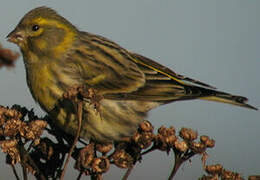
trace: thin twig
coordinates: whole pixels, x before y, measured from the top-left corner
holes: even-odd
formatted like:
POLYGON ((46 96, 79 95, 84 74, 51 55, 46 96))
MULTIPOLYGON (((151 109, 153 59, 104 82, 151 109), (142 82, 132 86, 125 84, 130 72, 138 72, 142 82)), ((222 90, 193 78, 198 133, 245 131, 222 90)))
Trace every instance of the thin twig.
POLYGON ((12 164, 11 165, 12 169, 14 174, 16 178, 16 180, 20 180, 20 179, 17 173, 15 166, 12 164))
POLYGON ((39 179, 43 180, 47 180, 46 179, 40 170, 31 157, 26 150, 23 145, 20 145, 19 147, 21 159, 21 165, 23 170, 23 174, 24 180, 27 180, 28 179, 27 174, 26 168, 25 168, 27 160, 28 162, 29 160, 29 163, 36 172, 37 175, 38 173, 39 179))
POLYGON ((168 179, 168 180, 172 180, 174 177, 176 173, 182 164, 182 163, 186 161, 196 154, 197 153, 191 152, 186 154, 186 156, 180 156, 181 154, 177 151, 173 149, 175 158, 174 166, 168 179))
POLYGON ((78 174, 77 180, 80 180, 83 174, 83 171, 80 171, 79 176, 78 174))
POLYGON ((81 100, 80 101, 79 99, 77 108, 78 118, 78 127, 75 138, 74 137, 74 141, 67 157, 62 173, 60 179, 63 180, 65 175, 66 170, 71 156, 74 149, 76 145, 80 134, 82 119, 82 105, 83 107, 82 103, 83 104, 81 100))
POLYGON ((28 180, 27 172, 24 164, 22 162, 21 164, 23 172, 23 180, 28 180))
POLYGON ((132 171, 134 167, 134 165, 132 165, 132 166, 128 168, 125 174, 122 179, 123 180, 127 180, 132 171))

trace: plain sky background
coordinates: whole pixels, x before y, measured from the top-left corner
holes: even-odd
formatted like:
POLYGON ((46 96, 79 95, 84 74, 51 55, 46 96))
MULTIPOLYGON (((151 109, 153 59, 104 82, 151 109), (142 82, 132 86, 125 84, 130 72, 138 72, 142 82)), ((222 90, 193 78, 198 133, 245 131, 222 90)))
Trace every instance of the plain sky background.
MULTIPOLYGON (((224 91, 249 97, 250 104, 260 107, 260 29, 260 0, 130 0, 126 1, 120 0, 95 0, 68 1, 32 0, 15 1, 11 0, 2 0, 0 8, 0 44, 18 51, 17 47, 7 42, 5 38, 8 33, 12 31, 23 15, 33 8, 45 5, 53 8, 79 28, 83 30, 102 35, 109 38, 130 50, 149 57, 181 74, 200 80, 215 86, 224 91)), ((150 113, 149 119, 157 129, 161 125, 169 126, 174 125, 178 130, 183 126, 192 128, 198 131, 200 135, 206 134, 216 140, 216 147, 208 151, 209 155, 208 163, 222 163, 225 168, 239 172, 246 177, 251 174, 260 174, 260 159, 259 155, 260 145, 260 112, 223 104, 196 100, 198 101, 177 102, 160 107, 150 113)), ((0 105, 22 104, 29 108, 35 108, 39 114, 44 114, 32 98, 26 85, 24 68, 22 58, 20 58, 15 69, 0 69, 0 105)), ((172 167, 173 155, 169 156, 161 152, 155 152, 144 157, 143 162, 137 165, 129 179, 166 179, 172 167)), ((176 179, 196 179, 202 175, 200 156, 193 158, 192 163, 185 163, 176 175, 176 179)), ((11 169, 5 165, 4 157, 0 154, 0 169, 1 179, 14 179, 11 169)), ((105 179, 119 179, 125 171, 114 168, 105 176, 105 179)), ((67 179, 74 179, 77 171, 73 170, 67 174, 67 179)))

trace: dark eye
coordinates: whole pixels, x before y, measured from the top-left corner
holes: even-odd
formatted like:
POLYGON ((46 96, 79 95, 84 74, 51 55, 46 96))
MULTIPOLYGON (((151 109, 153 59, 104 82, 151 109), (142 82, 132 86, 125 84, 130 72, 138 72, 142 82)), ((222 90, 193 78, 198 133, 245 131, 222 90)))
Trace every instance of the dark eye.
POLYGON ((33 31, 35 31, 39 30, 40 26, 39 28, 39 25, 33 25, 32 28, 33 31))

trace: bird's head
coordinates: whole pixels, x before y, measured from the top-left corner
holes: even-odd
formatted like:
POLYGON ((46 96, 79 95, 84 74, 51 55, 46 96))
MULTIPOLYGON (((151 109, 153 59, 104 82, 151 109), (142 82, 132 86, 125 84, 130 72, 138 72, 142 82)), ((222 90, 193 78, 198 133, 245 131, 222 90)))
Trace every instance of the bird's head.
POLYGON ((31 52, 39 56, 41 55, 58 57, 65 53, 70 48, 71 48, 77 36, 78 31, 76 27, 71 24, 71 23, 51 9, 46 7, 39 7, 34 9, 29 12, 24 16, 16 27, 7 37, 9 41, 18 45, 23 53, 31 52))

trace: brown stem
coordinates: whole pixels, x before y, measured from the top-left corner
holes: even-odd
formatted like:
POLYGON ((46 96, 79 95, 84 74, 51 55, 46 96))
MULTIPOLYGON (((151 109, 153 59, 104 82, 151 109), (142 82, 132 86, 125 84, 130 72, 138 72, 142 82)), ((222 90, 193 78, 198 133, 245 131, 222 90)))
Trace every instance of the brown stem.
POLYGON ((174 166, 168 179, 168 180, 172 180, 174 177, 176 173, 182 164, 182 163, 186 161, 195 155, 196 153, 192 151, 188 153, 185 153, 184 155, 180 152, 174 149, 173 148, 175 159, 174 166))
POLYGON ((175 153, 175 159, 174 166, 168 179, 168 180, 172 180, 174 177, 179 168, 184 161, 182 159, 179 155, 180 154, 175 153))
POLYGON ((78 174, 77 180, 80 180, 82 176, 83 172, 84 171, 80 171, 79 176, 78 174))
POLYGON ((134 165, 132 165, 132 166, 128 168, 125 174, 122 179, 123 180, 127 180, 132 171, 134 167, 134 165))
POLYGON ((36 171, 36 175, 39 176, 39 179, 44 180, 46 179, 31 157, 28 153, 28 152, 21 143, 19 146, 18 144, 19 153, 20 151, 21 161, 21 165, 23 170, 23 174, 24 180, 27 180, 28 178, 26 168, 26 163, 30 162, 29 163, 31 167, 32 165, 32 168, 36 171))
POLYGON ((19 176, 18 175, 14 165, 12 164, 11 166, 14 174, 16 178, 16 180, 20 180, 19 176))
POLYGON ((74 149, 77 143, 78 139, 80 135, 81 126, 82 122, 82 109, 83 103, 80 99, 78 102, 77 110, 78 122, 78 127, 75 138, 74 137, 74 141, 67 157, 62 173, 60 179, 63 180, 65 175, 66 170, 71 156, 74 149))
POLYGON ((21 164, 23 172, 23 180, 28 180, 27 172, 24 164, 22 162, 21 164))

